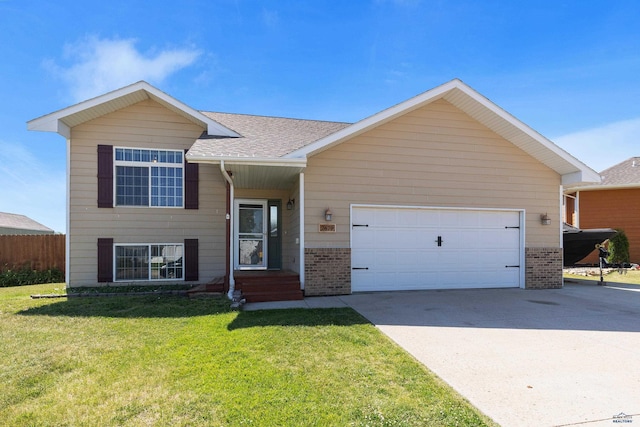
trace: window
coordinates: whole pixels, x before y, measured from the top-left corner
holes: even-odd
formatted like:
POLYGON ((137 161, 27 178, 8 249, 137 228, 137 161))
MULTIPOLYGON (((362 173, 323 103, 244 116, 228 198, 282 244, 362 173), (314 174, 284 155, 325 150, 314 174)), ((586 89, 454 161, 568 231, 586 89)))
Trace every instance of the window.
POLYGON ((115 184, 116 206, 183 207, 183 160, 184 156, 182 151, 121 148, 115 148, 115 184))
POLYGON ((183 244, 127 244, 127 245, 115 245, 115 281, 152 280, 172 280, 183 279, 183 244))

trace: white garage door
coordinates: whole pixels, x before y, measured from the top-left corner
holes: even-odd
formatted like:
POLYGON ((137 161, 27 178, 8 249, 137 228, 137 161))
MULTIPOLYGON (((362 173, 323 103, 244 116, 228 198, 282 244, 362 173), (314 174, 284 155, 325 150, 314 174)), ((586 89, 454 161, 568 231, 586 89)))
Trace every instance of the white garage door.
POLYGON ((371 291, 435 289, 520 287, 521 263, 520 211, 375 207, 353 206, 351 232, 352 262, 352 292, 371 291))

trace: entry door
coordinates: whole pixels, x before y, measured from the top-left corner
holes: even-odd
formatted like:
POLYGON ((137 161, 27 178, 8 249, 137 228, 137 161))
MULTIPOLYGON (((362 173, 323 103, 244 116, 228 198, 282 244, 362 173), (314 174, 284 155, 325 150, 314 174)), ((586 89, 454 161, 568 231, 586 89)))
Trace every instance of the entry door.
POLYGON ((235 200, 235 217, 234 236, 236 244, 235 257, 235 268, 242 270, 249 270, 253 269, 258 270, 267 268, 267 200, 235 200))

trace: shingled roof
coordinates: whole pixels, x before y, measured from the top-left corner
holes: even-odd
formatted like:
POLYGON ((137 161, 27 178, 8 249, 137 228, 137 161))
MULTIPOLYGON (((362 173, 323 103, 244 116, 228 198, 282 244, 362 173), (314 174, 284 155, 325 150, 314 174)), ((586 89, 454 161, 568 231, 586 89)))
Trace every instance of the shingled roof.
POLYGON ((194 143, 189 152, 192 157, 217 157, 252 158, 278 158, 296 150, 350 125, 349 123, 298 119, 213 112, 201 112, 206 116, 239 134, 240 138, 226 137, 211 137, 203 136, 194 143))
POLYGON ((640 157, 632 157, 624 161, 605 170, 600 173, 602 180, 601 186, 610 186, 631 185, 636 184, 640 186, 640 157))
POLYGON ((55 231, 47 227, 26 216, 18 214, 0 212, 0 234, 32 234, 32 232, 36 232, 38 234, 53 234, 55 231))

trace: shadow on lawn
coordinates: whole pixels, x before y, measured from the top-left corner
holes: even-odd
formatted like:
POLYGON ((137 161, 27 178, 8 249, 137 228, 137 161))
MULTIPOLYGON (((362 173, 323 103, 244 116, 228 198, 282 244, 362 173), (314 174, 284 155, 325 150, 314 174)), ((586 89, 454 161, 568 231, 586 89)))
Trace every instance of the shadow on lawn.
POLYGON ((102 317, 119 318, 168 318, 191 317, 225 313, 230 312, 229 301, 225 298, 188 299, 184 297, 170 296, 153 296, 99 297, 71 298, 19 311, 17 315, 36 316, 102 317))
POLYGON ((289 309, 267 310, 240 312, 228 326, 228 330, 232 330, 255 327, 278 326, 293 326, 297 327, 304 326, 312 327, 319 326, 349 326, 361 324, 370 324, 370 322, 351 308, 323 308, 321 309, 289 309))

